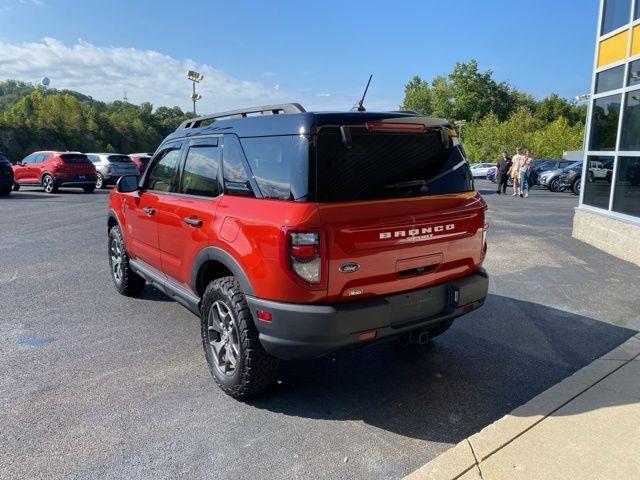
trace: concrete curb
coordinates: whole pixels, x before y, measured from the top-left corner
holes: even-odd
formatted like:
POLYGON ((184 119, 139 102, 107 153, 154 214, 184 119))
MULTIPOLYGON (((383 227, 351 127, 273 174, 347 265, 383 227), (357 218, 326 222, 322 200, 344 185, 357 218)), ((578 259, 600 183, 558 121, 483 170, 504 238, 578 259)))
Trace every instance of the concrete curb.
POLYGON ((449 450, 406 477, 406 480, 464 480, 480 478, 480 463, 538 424, 550 415, 631 361, 640 356, 640 333, 636 335, 606 354, 500 419, 459 443, 449 450))

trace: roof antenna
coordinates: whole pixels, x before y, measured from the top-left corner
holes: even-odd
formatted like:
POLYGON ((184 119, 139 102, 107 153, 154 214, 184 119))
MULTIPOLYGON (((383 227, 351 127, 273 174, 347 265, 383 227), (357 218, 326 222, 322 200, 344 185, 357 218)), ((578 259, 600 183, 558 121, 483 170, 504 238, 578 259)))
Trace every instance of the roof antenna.
POLYGON ((365 98, 373 76, 372 73, 369 78, 362 97, 359 102, 354 105, 352 109, 352 111, 364 112, 366 110, 363 104, 365 98))

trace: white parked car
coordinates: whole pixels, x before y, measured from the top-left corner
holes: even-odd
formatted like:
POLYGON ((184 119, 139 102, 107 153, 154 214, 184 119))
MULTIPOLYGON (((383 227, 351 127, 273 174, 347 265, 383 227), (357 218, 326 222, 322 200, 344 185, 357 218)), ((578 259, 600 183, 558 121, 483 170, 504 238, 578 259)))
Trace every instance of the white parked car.
POLYGON ((489 169, 497 165, 494 163, 480 163, 476 164, 471 164, 471 171, 474 178, 487 178, 487 173, 489 169))

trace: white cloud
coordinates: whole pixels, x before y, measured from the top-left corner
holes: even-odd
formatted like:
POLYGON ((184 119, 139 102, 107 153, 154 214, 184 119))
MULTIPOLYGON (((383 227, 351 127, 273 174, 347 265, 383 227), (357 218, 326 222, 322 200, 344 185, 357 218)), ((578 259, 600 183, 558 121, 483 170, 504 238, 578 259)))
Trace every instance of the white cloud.
MULTIPOLYGON (((156 106, 178 106, 190 110, 191 83, 184 77, 187 70, 196 70, 203 74, 206 79, 196 87, 203 97, 199 105, 199 112, 210 112, 252 105, 299 101, 309 109, 344 109, 352 105, 359 93, 355 92, 346 94, 335 92, 329 96, 322 92, 310 90, 287 91, 279 85, 269 86, 257 81, 239 79, 210 65, 198 63, 190 59, 179 60, 152 50, 143 51, 133 48, 97 46, 82 40, 70 46, 52 38, 45 38, 39 42, 16 44, 0 41, 0 80, 13 79, 36 82, 43 76, 49 77, 53 88, 75 90, 100 100, 109 101, 122 98, 126 92, 129 101, 136 103, 150 101, 156 106)), ((386 102, 376 102, 380 107, 386 102)))

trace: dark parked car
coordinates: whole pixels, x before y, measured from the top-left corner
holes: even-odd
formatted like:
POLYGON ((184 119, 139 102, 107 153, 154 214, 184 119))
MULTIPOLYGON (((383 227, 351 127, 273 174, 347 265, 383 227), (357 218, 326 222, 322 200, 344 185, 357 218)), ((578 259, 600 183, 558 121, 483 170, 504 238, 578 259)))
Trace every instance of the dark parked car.
POLYGON ((561 185, 560 176, 565 168, 571 167, 578 164, 580 169, 582 166, 582 162, 573 162, 569 160, 559 159, 557 160, 549 160, 548 163, 540 165, 540 171, 538 175, 538 184, 554 192, 558 192, 562 190, 561 185))
POLYGON ((578 162, 564 169, 560 175, 559 179, 560 183, 560 189, 565 190, 569 189, 576 195, 580 195, 581 185, 582 166, 583 162, 578 162))
POLYGON ((9 195, 13 187, 14 183, 14 176, 10 161, 0 152, 0 196, 5 196, 9 195))

